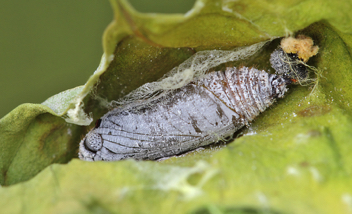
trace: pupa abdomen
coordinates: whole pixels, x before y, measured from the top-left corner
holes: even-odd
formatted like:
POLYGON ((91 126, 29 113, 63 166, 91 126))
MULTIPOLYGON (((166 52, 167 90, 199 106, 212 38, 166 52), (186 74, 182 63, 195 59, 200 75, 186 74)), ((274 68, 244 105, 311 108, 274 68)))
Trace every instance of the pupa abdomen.
POLYGON ((186 152, 215 142, 232 135, 236 131, 246 125, 273 103, 277 98, 281 98, 287 90, 286 81, 283 77, 253 68, 241 67, 243 68, 229 68, 225 71, 212 72, 197 80, 149 101, 116 108, 104 115, 97 124, 80 143, 79 158, 90 161, 103 160, 109 161, 130 158, 140 160, 153 160, 186 152))

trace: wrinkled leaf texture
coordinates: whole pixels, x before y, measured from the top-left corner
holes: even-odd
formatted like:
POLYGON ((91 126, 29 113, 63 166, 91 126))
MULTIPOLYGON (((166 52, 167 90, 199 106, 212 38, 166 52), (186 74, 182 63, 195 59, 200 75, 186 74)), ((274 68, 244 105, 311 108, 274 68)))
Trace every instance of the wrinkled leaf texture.
MULTIPOLYGON (((322 0, 260 1, 241 0, 237 1, 201 0, 196 2, 193 9, 185 14, 146 14, 137 12, 124 0, 110 0, 116 16, 103 35, 104 54, 100 67, 88 80, 86 84, 53 96, 42 104, 22 104, 0 120, 0 184, 0 206, 3 213, 207 213, 350 213, 352 209, 352 158, 349 154, 352 149, 351 91, 352 83, 352 63, 351 58, 352 36, 352 4, 349 0, 335 1, 322 0), (321 73, 318 84, 315 88, 298 86, 292 87, 286 97, 278 102, 255 120, 250 128, 243 130, 244 135, 225 147, 202 150, 178 158, 174 157, 161 162, 138 162, 131 160, 116 162, 86 162, 76 159, 79 140, 91 128, 66 122, 72 116, 68 113, 82 101, 86 112, 91 112, 95 120, 108 111, 91 93, 110 101, 118 99, 145 83, 157 80, 170 70, 200 50, 227 49, 249 45, 285 36, 289 33, 303 33, 313 38, 320 48, 318 55, 310 60, 309 64, 314 65, 321 73), (112 53, 116 57, 110 62, 112 53)), ((275 39, 258 57, 257 66, 269 69, 268 60, 269 49, 275 48, 278 43, 275 39)))

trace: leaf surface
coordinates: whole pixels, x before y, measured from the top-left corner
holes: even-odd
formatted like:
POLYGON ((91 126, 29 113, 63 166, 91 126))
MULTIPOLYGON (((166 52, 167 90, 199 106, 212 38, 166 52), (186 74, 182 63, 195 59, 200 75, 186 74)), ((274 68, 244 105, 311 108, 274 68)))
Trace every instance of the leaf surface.
MULTIPOLYGON (((54 96, 42 104, 23 104, 0 120, 0 149, 1 185, 18 184, 0 188, 0 206, 2 211, 9 213, 98 213, 222 213, 349 213, 352 209, 352 161, 349 153, 352 149, 351 134, 352 122, 351 118, 352 64, 351 56, 352 38, 351 1, 275 1, 268 3, 257 1, 198 1, 188 14, 143 14, 136 11, 125 1, 111 0, 116 17, 104 34, 104 54, 100 66, 85 85, 54 96), (75 157, 79 140, 87 131, 85 127, 69 124, 63 120, 79 123, 87 119, 82 108, 95 119, 107 112, 106 103, 120 98, 145 83, 158 80, 167 72, 200 50, 213 49, 230 49, 284 36, 289 32, 296 32, 311 36, 320 49, 318 55, 308 62, 320 71, 319 83, 310 87, 292 86, 286 96, 258 117, 249 128, 242 130, 242 136, 226 146, 215 147, 158 162, 138 162, 131 160, 115 162, 101 162, 89 163, 75 159, 64 165, 51 163, 65 163, 75 157), (40 173, 29 181, 18 183, 29 179, 39 172, 40 173)), ((252 59, 243 63, 247 66, 256 65, 262 69, 270 69, 268 62, 270 53, 279 43, 274 40, 252 59)))

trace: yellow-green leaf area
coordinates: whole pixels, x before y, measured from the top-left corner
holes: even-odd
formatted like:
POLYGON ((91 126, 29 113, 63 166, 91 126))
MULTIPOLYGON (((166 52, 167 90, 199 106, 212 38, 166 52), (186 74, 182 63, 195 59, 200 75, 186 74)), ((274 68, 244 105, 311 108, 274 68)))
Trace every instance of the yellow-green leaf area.
POLYGON ((83 88, 83 86, 78 86, 78 87, 64 91, 49 98, 45 101, 42 104, 47 106, 53 110, 56 114, 61 116, 62 115, 67 111, 72 103, 72 99, 73 100, 82 92, 83 88))
MULTIPOLYGON (((347 1, 334 2, 326 1, 274 1, 269 3, 254 1, 197 1, 192 11, 186 14, 143 14, 136 11, 125 1, 111 0, 116 17, 103 36, 105 53, 101 65, 84 86, 68 92, 68 96, 50 98, 45 105, 24 104, 0 120, 1 151, 0 160, 2 185, 16 184, 0 188, 0 208, 5 213, 232 213, 348 213, 352 210, 351 147, 351 70, 351 3, 347 1), (307 64, 317 67, 315 84, 304 86, 291 86, 284 99, 279 100, 247 127, 236 133, 237 138, 229 144, 215 146, 158 162, 128 160, 116 162, 85 162, 75 159, 79 140, 89 130, 81 126, 71 125, 57 115, 78 103, 73 101, 81 99, 86 111, 96 119, 109 110, 106 104, 122 97, 146 82, 155 81, 198 51, 217 48, 228 49, 284 36, 289 32, 302 33, 311 37, 320 48, 318 55, 312 58, 307 64), (64 107, 47 108, 51 102, 55 104, 63 100, 64 107)), ((277 46, 279 41, 275 40, 266 46, 252 58, 239 64, 270 70, 269 55, 277 46)))
POLYGON ((110 54, 114 51, 113 47, 124 35, 132 33, 150 44, 159 45, 169 47, 215 47, 242 46, 285 35, 302 29, 315 22, 322 20, 326 20, 335 27, 345 33, 351 33, 352 16, 350 12, 352 8, 350 2, 346 1, 334 2, 323 0, 308 1, 304 0, 284 1, 270 1, 270 2, 250 0, 230 1, 208 0, 198 0, 190 11, 185 14, 164 15, 146 14, 140 13, 134 10, 126 0, 111 0, 115 14, 114 22, 110 25, 104 35, 104 46, 106 53, 110 54))
POLYGON ((48 107, 38 104, 22 104, 0 120, 0 134, 1 138, 0 151, 0 171, 1 169, 0 179, 1 185, 8 185, 30 179, 44 168, 53 163, 66 163, 75 155, 77 148, 77 142, 80 136, 78 134, 81 127, 67 123, 62 119, 53 115, 53 112, 48 107))

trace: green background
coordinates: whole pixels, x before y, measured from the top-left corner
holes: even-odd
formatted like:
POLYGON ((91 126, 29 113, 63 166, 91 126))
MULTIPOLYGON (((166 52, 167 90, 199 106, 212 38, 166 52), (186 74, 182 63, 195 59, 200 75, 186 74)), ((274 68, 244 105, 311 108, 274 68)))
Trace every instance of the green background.
MULTIPOLYGON (((41 103, 49 97, 62 91, 84 84, 88 78, 95 70, 99 64, 103 52, 101 39, 103 31, 113 18, 112 10, 108 0, 73 0, 47 1, 43 0, 29 1, 6 1, 2 0, 0 10, 0 104, 0 118, 22 103, 41 103)), ((129 2, 138 10, 142 12, 183 13, 189 10, 193 6, 194 0, 167 0, 134 0, 129 2)))
MULTIPOLYGON (((191 13, 166 15, 138 13, 124 0, 110 0, 115 16, 114 20, 104 32, 104 52, 106 56, 98 71, 84 85, 56 94, 43 104, 25 104, 13 109, 11 113, 0 119, 0 210, 4 213, 234 213, 318 213, 352 213, 352 112, 350 104, 352 95, 352 2, 348 0, 334 2, 327 0, 298 0, 276 1, 240 0, 236 1, 218 0, 199 0, 191 13), (102 102, 118 99, 146 82, 155 81, 174 67, 204 50, 223 48, 229 49, 254 44, 262 41, 273 40, 243 65, 270 70, 269 55, 277 46, 281 37, 286 36, 290 32, 310 36, 319 47, 319 54, 310 60, 308 64, 317 68, 319 82, 314 87, 291 87, 284 99, 279 100, 251 123, 250 127, 242 130, 243 136, 226 145, 193 152, 181 157, 174 157, 160 162, 127 160, 114 162, 87 162, 77 159, 78 143, 90 128, 79 124, 86 121, 79 104, 84 102, 84 111, 92 113, 94 121, 107 111, 102 102), (68 123, 67 119, 74 121, 76 125, 68 123), (111 62, 111 53, 116 56, 111 62)), ((235 66, 226 60, 226 66, 235 66)), ((72 78, 66 74, 65 80, 72 78)))

